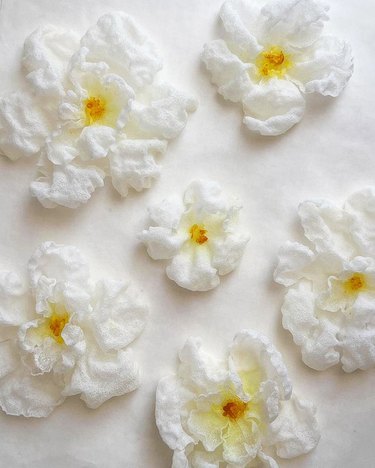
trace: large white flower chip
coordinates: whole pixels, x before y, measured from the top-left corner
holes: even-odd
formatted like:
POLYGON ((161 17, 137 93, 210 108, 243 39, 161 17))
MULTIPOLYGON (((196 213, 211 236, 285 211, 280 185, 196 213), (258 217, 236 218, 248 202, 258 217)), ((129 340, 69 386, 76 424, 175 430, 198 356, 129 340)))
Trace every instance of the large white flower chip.
POLYGON ((225 39, 214 40, 205 45, 202 58, 211 74, 213 83, 217 86, 219 92, 224 98, 233 102, 242 102, 244 115, 243 123, 252 131, 265 135, 281 135, 301 120, 305 109, 304 93, 316 93, 335 97, 339 95, 352 75, 353 69, 353 61, 350 46, 345 42, 329 35, 322 35, 324 24, 328 19, 327 13, 328 7, 319 0, 273 0, 254 2, 247 0, 226 0, 221 9, 220 15, 225 31, 225 39))
POLYGON ((108 399, 136 390, 140 383, 139 369, 128 346, 142 333, 148 310, 141 296, 125 281, 106 279, 95 284, 90 278, 88 266, 77 248, 44 242, 31 258, 28 267, 28 276, 24 281, 16 274, 9 272, 0 272, 0 323, 1 331, 0 354, 0 406, 7 414, 31 417, 45 417, 68 396, 79 394, 90 408, 96 408, 108 399))
POLYGON ((176 196, 167 199, 149 209, 149 214, 154 225, 140 234, 140 239, 146 244, 148 253, 154 260, 167 259, 172 259, 166 270, 168 277, 184 288, 194 291, 206 291, 214 288, 220 284, 219 275, 224 275, 234 270, 239 262, 249 239, 248 235, 244 232, 238 222, 238 216, 241 207, 237 199, 225 195, 217 182, 199 180, 191 183, 186 190, 183 200, 176 196))
POLYGON ((277 282, 289 288, 282 307, 283 326, 292 333, 294 342, 301 347, 302 357, 305 364, 317 370, 323 370, 341 362, 344 371, 351 372, 357 369, 365 370, 375 366, 375 188, 368 188, 352 194, 341 209, 327 200, 304 201, 299 208, 299 214, 306 238, 312 243, 313 249, 297 242, 288 242, 280 249, 278 265, 273 276, 277 282))
POLYGON ((30 92, 17 92, 0 99, 0 151, 13 160, 26 156, 39 155, 37 179, 31 184, 31 192, 45 207, 50 208, 60 205, 73 208, 87 202, 96 188, 104 185, 105 176, 111 177, 114 186, 121 196, 127 196, 129 188, 139 191, 150 187, 152 182, 161 172, 155 158, 166 151, 168 140, 176 138, 186 125, 189 113, 197 108, 196 100, 169 84, 158 79, 157 74, 163 65, 155 46, 130 16, 122 12, 115 12, 101 16, 95 26, 89 29, 80 42, 74 33, 48 25, 39 28, 26 39, 24 47, 23 63, 30 92))
POLYGON ((292 392, 292 388, 282 357, 267 338, 254 331, 244 330, 236 335, 225 360, 215 359, 201 350, 201 340, 190 338, 181 351, 177 375, 162 378, 158 385, 156 395, 156 422, 162 439, 174 451, 172 468, 238 467, 243 468, 257 466, 277 468, 278 463, 264 452, 270 449, 283 458, 291 458, 307 453, 317 445, 320 436, 315 415, 316 409, 311 403, 299 400, 292 392))

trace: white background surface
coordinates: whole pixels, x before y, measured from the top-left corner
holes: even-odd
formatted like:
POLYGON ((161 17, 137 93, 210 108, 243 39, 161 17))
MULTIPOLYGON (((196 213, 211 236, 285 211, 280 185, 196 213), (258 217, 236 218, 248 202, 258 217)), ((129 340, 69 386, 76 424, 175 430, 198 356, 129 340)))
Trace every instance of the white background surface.
POLYGON ((205 41, 219 37, 218 10, 223 0, 3 0, 0 15, 1 94, 21 84, 20 57, 23 39, 39 25, 50 22, 73 28, 82 34, 104 12, 120 9, 132 14, 158 45, 164 60, 163 77, 200 98, 200 108, 191 117, 183 134, 170 144, 167 154, 162 158, 163 174, 150 190, 121 199, 107 180, 105 189, 98 189, 87 205, 77 210, 62 209, 46 210, 28 194, 28 186, 34 175, 36 159, 13 163, 0 156, 0 268, 22 271, 37 245, 46 240, 75 245, 81 249, 91 263, 93 276, 130 276, 147 294, 151 307, 150 319, 146 330, 133 347, 143 370, 143 384, 139 390, 127 396, 112 399, 97 410, 88 410, 78 397, 70 398, 46 419, 32 420, 0 414, 0 467, 15 468, 87 468, 169 468, 172 454, 160 439, 154 421, 154 390, 159 377, 175 370, 178 352, 188 335, 199 335, 214 353, 227 346, 236 332, 243 328, 255 328, 269 336, 283 354, 297 394, 316 403, 322 432, 321 442, 312 454, 290 461, 280 461, 280 467, 307 468, 364 468, 375 466, 374 429, 375 422, 375 370, 347 375, 338 368, 319 373, 304 366, 289 333, 282 329, 280 309, 285 290, 271 281, 278 248, 287 239, 303 240, 296 214, 297 205, 306 198, 327 197, 341 203, 352 191, 375 182, 375 147, 374 115, 375 105, 374 0, 331 0, 331 22, 326 29, 352 42, 355 59, 355 72, 345 92, 336 100, 314 96, 308 98, 307 111, 303 121, 282 137, 269 138, 251 135, 241 124, 242 114, 240 107, 226 102, 217 94, 200 62, 199 54, 205 41), (193 178, 215 178, 229 191, 241 197, 244 205, 242 219, 252 234, 240 268, 223 279, 221 286, 209 293, 191 293, 180 288, 165 277, 165 264, 151 260, 137 240, 136 234, 147 225, 147 206, 174 192, 180 192, 193 178))

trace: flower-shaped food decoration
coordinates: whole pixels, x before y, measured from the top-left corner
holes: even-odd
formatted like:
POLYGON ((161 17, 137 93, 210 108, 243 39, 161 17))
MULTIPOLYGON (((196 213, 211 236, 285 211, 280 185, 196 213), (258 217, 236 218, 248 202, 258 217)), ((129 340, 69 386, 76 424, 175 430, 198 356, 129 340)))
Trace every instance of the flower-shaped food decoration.
POLYGON ((28 267, 28 279, 24 281, 16 274, 6 271, 0 272, 0 321, 1 329, 0 356, 0 406, 7 414, 31 417, 45 417, 69 395, 80 395, 89 408, 96 408, 110 398, 130 392, 139 387, 139 369, 128 346, 144 330, 147 308, 138 293, 125 281, 106 279, 95 284, 90 280, 88 267, 77 248, 44 242, 30 260, 28 267))
POLYGON ((289 288, 282 307, 283 326, 292 333, 295 343, 301 347, 303 362, 316 370, 324 370, 341 362, 344 371, 351 372, 357 369, 367 369, 375 366, 375 188, 368 188, 353 194, 346 202, 343 208, 339 208, 327 200, 307 201, 300 205, 299 214, 305 235, 315 248, 313 249, 297 242, 288 242, 280 249, 279 262, 274 275, 276 281, 289 288))
POLYGON ((206 291, 216 287, 220 282, 219 275, 224 275, 235 269, 239 262, 249 238, 238 223, 238 215, 241 207, 237 199, 225 195, 219 185, 215 181, 193 181, 186 190, 183 201, 177 196, 171 197, 152 207, 149 211, 151 219, 155 225, 141 233, 140 238, 146 245, 148 254, 155 260, 164 259, 172 259, 166 270, 168 277, 174 281, 180 286, 193 291, 206 291))
POLYGON ((280 354, 273 346, 267 338, 253 331, 243 330, 235 338, 229 349, 227 361, 216 360, 202 351, 200 339, 189 339, 180 353, 180 362, 177 375, 163 378, 158 384, 156 398, 156 421, 160 434, 164 441, 174 452, 172 468, 234 467, 243 468, 258 466, 274 468, 278 466, 275 460, 266 454, 268 447, 275 448, 277 455, 283 458, 292 458, 308 452, 316 446, 320 437, 317 427, 314 405, 292 396, 292 387, 280 354))
POLYGON ((211 74, 213 83, 217 85, 219 93, 227 100, 242 103, 245 116, 243 121, 248 128, 263 135, 281 135, 302 119, 305 107, 304 93, 319 93, 323 95, 338 96, 352 75, 353 63, 350 46, 345 42, 334 37, 322 34, 324 22, 328 20, 327 12, 328 8, 319 0, 270 0, 266 2, 227 0, 222 6, 220 14, 226 33, 225 40, 214 40, 204 46, 203 60, 211 74))
POLYGON ((50 26, 41 27, 25 40, 23 62, 30 92, 18 92, 0 99, 0 150, 11 159, 39 154, 39 176, 31 185, 32 192, 45 207, 51 208, 59 205, 74 208, 88 201, 97 187, 103 186, 105 177, 110 176, 115 189, 123 196, 127 195, 130 187, 138 191, 151 186, 152 180, 159 176, 160 168, 154 158, 165 152, 168 140, 174 138, 183 130, 190 112, 196 109, 196 101, 167 83, 157 81, 156 74, 163 66, 154 45, 132 19, 123 12, 105 14, 79 41, 75 34, 50 26))

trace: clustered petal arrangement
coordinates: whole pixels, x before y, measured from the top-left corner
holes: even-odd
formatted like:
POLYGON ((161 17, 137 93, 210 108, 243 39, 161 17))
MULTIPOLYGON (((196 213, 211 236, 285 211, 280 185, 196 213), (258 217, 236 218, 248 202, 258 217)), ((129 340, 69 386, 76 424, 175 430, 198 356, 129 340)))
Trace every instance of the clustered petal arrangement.
POLYGON ((130 392, 139 387, 139 369, 128 346, 144 330, 147 308, 138 293, 125 281, 106 279, 95 284, 90 280, 88 267, 77 248, 45 242, 30 259, 28 266, 28 279, 24 281, 16 274, 4 270, 0 274, 0 406, 7 414, 31 417, 45 417, 69 395, 80 395, 89 408, 96 408, 110 398, 130 392))
POLYGON ((156 421, 161 436, 166 444, 174 451, 172 468, 203 468, 224 466, 235 468, 258 466, 277 468, 278 464, 271 456, 266 454, 267 448, 276 449, 277 455, 283 458, 292 458, 308 452, 316 446, 320 437, 315 416, 315 407, 310 403, 300 400, 292 394, 292 387, 280 354, 267 338, 253 331, 244 330, 235 336, 225 361, 216 360, 201 350, 201 340, 189 339, 180 353, 180 362, 177 375, 163 378, 158 384, 156 399, 156 421))
POLYGON ((322 35, 324 24, 328 19, 327 13, 328 7, 319 0, 278 0, 260 1, 226 0, 221 9, 220 16, 226 32, 225 40, 215 40, 205 45, 203 59, 219 92, 224 98, 233 102, 242 102, 244 115, 243 123, 252 131, 265 135, 281 135, 302 119, 305 107, 304 93, 316 93, 335 97, 339 95, 352 75, 353 63, 350 46, 345 42, 329 35, 322 35))
POLYGON ((189 112, 194 111, 197 105, 195 100, 168 83, 155 81, 156 74, 163 66, 154 45, 129 15, 120 12, 103 15, 94 27, 90 28, 80 41, 74 33, 50 25, 39 28, 26 39, 22 59, 30 91, 16 92, 0 99, 0 150, 11 159, 39 154, 38 176, 31 186, 32 193, 45 207, 50 208, 60 205, 75 208, 88 201, 96 188, 103 186, 105 177, 110 175, 114 187, 122 196, 126 196, 130 187, 138 191, 151 186, 151 182, 159 175, 160 169, 154 158, 165 152, 168 140, 176 137, 185 127, 189 112))
POLYGON ((351 372, 357 369, 368 369, 375 366, 375 188, 366 188, 351 195, 341 209, 328 200, 304 201, 299 208, 299 214, 306 238, 313 244, 313 249, 297 242, 288 242, 280 249, 279 262, 274 275, 276 281, 289 288, 282 307, 283 326, 292 333, 295 343, 301 347, 303 361, 315 370, 324 370, 341 362, 344 371, 351 372))
POLYGON ((146 245, 148 254, 155 260, 164 259, 172 259, 166 270, 168 277, 182 287, 194 291, 206 291, 214 288, 220 284, 219 275, 224 275, 235 269, 239 262, 249 238, 242 230, 238 223, 238 215, 241 207, 237 199, 225 195, 217 182, 199 180, 191 183, 186 190, 182 201, 180 197, 174 196, 152 207, 149 211, 151 219, 155 225, 141 233, 140 238, 146 245))

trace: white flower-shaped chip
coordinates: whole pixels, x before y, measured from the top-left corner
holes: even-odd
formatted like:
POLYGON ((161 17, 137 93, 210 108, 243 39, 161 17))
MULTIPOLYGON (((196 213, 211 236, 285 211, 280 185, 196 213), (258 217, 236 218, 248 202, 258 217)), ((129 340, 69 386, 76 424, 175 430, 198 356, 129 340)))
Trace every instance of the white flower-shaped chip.
POLYGON ((174 452, 172 468, 190 468, 227 467, 235 468, 262 467, 277 468, 278 464, 272 457, 266 454, 268 448, 275 449, 278 456, 285 458, 292 458, 308 452, 316 446, 320 437, 315 416, 315 408, 310 402, 302 401, 292 394, 292 388, 282 357, 267 338, 251 330, 244 330, 235 336, 225 361, 215 359, 201 350, 201 340, 189 338, 180 354, 180 362, 176 376, 168 376, 159 381, 156 396, 156 422, 162 439, 174 452))
POLYGON ((276 281, 289 288, 282 307, 283 326, 291 332, 295 343, 301 347, 303 362, 316 370, 324 370, 340 362, 345 372, 351 372, 357 369, 368 369, 375 366, 375 188, 368 188, 352 194, 341 209, 327 200, 304 201, 299 208, 299 214, 306 238, 313 244, 312 248, 296 242, 288 242, 280 249, 279 262, 274 275, 276 281))
POLYGON ((214 40, 204 46, 203 60, 211 74, 213 83, 218 87, 218 92, 227 100, 243 103, 244 116, 243 122, 252 131, 265 135, 281 135, 302 119, 305 107, 304 93, 319 93, 323 95, 338 96, 349 80, 353 71, 353 62, 350 46, 345 42, 329 35, 322 35, 324 24, 328 19, 327 13, 328 7, 319 0, 275 0, 261 1, 239 0, 226 0, 221 9, 220 15, 225 31, 225 39, 214 40))
POLYGON ((160 168, 154 159, 166 151, 168 140, 175 138, 185 127, 189 113, 196 109, 197 101, 166 82, 158 81, 156 75, 163 66, 155 46, 129 15, 122 12, 103 15, 94 27, 90 28, 80 41, 74 33, 50 26, 42 26, 25 40, 23 62, 30 91, 15 93, 0 99, 0 150, 11 159, 39 154, 38 177, 31 185, 32 194, 46 207, 51 208, 60 205, 73 208, 87 202, 96 188, 104 185, 104 178, 109 175, 115 188, 122 196, 127 196, 129 188, 140 191, 151 186, 152 180, 159 176, 160 168))
POLYGON ((1 330, 0 353, 0 406, 7 414, 31 417, 45 417, 68 396, 79 394, 90 408, 96 408, 110 398, 130 392, 139 386, 139 369, 128 345, 139 336, 145 325, 147 307, 137 292, 124 280, 105 280, 95 283, 90 280, 88 267, 77 248, 44 242, 29 261, 27 278, 23 280, 16 274, 6 271, 0 272, 0 322, 1 330))
POLYGON ((217 182, 200 180, 192 182, 185 191, 183 200, 176 195, 150 208, 149 212, 152 221, 155 225, 144 231, 140 234, 140 239, 146 244, 148 253, 154 260, 167 259, 172 259, 166 270, 168 277, 174 281, 180 286, 193 291, 206 291, 216 287, 220 282, 219 275, 224 275, 235 269, 239 262, 249 238, 243 231, 238 222, 239 211, 241 207, 237 199, 226 196, 217 182))

